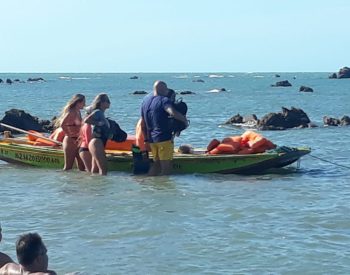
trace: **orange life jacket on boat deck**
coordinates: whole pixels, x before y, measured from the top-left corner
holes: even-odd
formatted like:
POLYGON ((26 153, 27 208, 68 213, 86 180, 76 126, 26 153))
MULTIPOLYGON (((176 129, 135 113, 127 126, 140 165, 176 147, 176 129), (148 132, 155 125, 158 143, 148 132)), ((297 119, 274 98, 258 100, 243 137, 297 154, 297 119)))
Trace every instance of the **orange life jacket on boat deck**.
POLYGON ((36 146, 56 146, 59 144, 54 143, 56 142, 51 141, 41 138, 37 138, 34 143, 33 145, 36 146))
POLYGON ((53 139, 57 141, 63 142, 64 136, 65 138, 65 133, 61 127, 57 128, 49 137, 51 139, 53 139))
POLYGON ((107 140, 107 142, 105 148, 107 150, 116 150, 127 151, 131 151, 132 145, 136 143, 136 139, 134 135, 128 135, 126 140, 123 142, 118 142, 110 140, 107 140))
POLYGON ((207 152, 209 152, 216 148, 220 143, 220 141, 216 139, 212 139, 214 140, 211 140, 207 147, 207 152))
POLYGON ((44 136, 43 134, 34 130, 28 130, 29 133, 32 133, 38 135, 36 136, 30 134, 27 134, 27 137, 28 141, 35 141, 39 138, 37 136, 44 136))

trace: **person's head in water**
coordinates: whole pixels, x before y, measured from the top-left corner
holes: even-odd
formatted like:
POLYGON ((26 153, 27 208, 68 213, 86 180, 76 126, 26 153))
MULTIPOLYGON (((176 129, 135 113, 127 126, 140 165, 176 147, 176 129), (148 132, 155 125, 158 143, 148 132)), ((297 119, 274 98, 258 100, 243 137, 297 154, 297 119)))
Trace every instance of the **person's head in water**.
POLYGON ((167 96, 168 92, 167 84, 165 82, 161 81, 156 81, 154 84, 153 88, 154 90, 154 95, 157 96, 157 95, 162 96, 167 96))
POLYGON ((174 90, 172 89, 168 89, 168 92, 167 97, 173 102, 175 102, 176 94, 174 90))
POLYGON ((36 233, 27 233, 29 234, 24 234, 19 237, 16 243, 16 251, 18 260, 20 264, 30 271, 37 272, 42 272, 47 270, 48 266, 48 260, 47 251, 46 247, 42 241, 41 237, 36 233))

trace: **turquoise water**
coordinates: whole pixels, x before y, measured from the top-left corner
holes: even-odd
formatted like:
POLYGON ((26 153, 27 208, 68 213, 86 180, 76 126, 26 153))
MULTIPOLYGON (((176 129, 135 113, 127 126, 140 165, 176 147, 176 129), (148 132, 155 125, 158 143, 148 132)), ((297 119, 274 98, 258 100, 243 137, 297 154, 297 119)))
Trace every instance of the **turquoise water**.
MULTIPOLYGON (((0 219, 3 229, 3 239, 0 249, 15 258, 14 242, 19 234, 30 231, 39 231, 47 245, 51 268, 62 274, 75 271, 81 274, 190 274, 346 274, 350 272, 349 248, 350 150, 350 127, 318 127, 320 128, 262 132, 278 145, 309 146, 313 149, 312 155, 303 158, 299 169, 294 165, 280 173, 259 176, 217 175, 192 175, 152 178, 138 177, 123 173, 111 173, 106 177, 91 176, 83 173, 28 168, 0 162, 0 219)), ((191 90, 197 94, 183 97, 190 107, 189 116, 192 125, 177 140, 177 145, 187 143, 200 147, 206 146, 210 139, 240 134, 243 130, 218 126, 236 113, 243 115, 254 113, 260 117, 266 113, 280 111, 282 106, 302 108, 316 124, 321 125, 323 115, 341 116, 345 114, 350 115, 350 80, 327 80, 328 73, 281 73, 281 78, 275 78, 273 73, 226 73, 220 78, 209 78, 207 74, 180 74, 138 74, 139 80, 129 80, 130 74, 1 74, 0 78, 24 78, 40 76, 46 79, 45 83, 20 83, 12 85, 0 84, 0 114, 11 108, 21 108, 41 118, 48 119, 57 114, 73 93, 83 92, 90 102, 98 92, 104 91, 110 95, 112 103, 108 115, 116 119, 126 131, 132 133, 139 115, 139 108, 142 97, 129 94, 136 90, 151 91, 153 81, 160 78, 177 90, 191 90), (270 84, 287 79, 294 85, 289 88, 271 88, 270 84), (298 93, 301 84, 314 88, 315 93, 298 93), (214 88, 225 88, 227 92, 211 93, 214 88), (193 83, 198 75, 206 83, 193 83)))

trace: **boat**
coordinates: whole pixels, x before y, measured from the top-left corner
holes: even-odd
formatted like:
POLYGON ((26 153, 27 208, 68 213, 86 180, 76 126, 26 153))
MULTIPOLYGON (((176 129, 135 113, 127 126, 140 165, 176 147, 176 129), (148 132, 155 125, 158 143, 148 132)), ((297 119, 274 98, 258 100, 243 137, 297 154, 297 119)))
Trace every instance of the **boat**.
MULTIPOLYGON (((264 153, 241 155, 234 154, 212 155, 208 154, 203 150, 195 150, 190 154, 175 153, 173 163, 173 173, 178 174, 207 173, 234 174, 259 174, 268 172, 271 168, 279 168, 287 166, 299 160, 301 157, 310 153, 311 149, 306 147, 294 148, 282 146, 264 153)), ((7 162, 36 167, 43 168, 62 169, 64 165, 64 157, 62 148, 59 146, 55 147, 45 146, 36 146, 29 144, 27 140, 15 137, 16 138, 4 138, 0 139, 0 159, 7 162)), ((108 170, 132 173, 134 164, 132 152, 130 151, 106 150, 106 154, 108 161, 108 170)))

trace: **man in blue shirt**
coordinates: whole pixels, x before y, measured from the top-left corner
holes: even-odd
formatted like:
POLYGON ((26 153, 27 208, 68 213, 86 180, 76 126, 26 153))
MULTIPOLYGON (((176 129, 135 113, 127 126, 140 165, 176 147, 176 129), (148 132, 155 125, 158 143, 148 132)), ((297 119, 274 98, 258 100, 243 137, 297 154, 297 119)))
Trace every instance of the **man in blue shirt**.
POLYGON ((146 148, 149 144, 152 153, 154 162, 148 174, 153 176, 158 175, 166 175, 171 173, 174 146, 172 138, 172 130, 169 126, 169 116, 184 123, 188 127, 188 122, 185 116, 178 112, 174 109, 172 101, 167 97, 168 93, 168 89, 166 83, 162 81, 156 81, 154 84, 153 96, 145 98, 142 104, 141 110, 142 124, 142 131, 145 138, 146 148))

